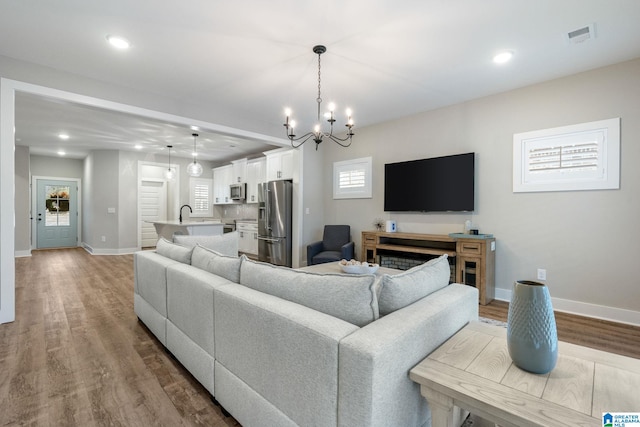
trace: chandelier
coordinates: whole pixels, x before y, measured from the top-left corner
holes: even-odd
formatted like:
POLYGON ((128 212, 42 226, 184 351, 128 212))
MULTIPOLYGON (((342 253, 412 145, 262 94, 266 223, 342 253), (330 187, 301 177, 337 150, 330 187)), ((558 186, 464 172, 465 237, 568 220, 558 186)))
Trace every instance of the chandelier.
POLYGON ((193 162, 188 165, 187 170, 187 174, 192 177, 197 177, 201 176, 203 172, 203 168, 201 164, 196 161, 197 154, 196 147, 196 139, 199 135, 196 133, 191 134, 194 138, 193 161, 193 162))
POLYGON ((295 121, 291 119, 291 110, 287 108, 285 112, 286 119, 284 124, 287 136, 291 143, 292 147, 297 148, 312 138, 316 145, 316 151, 323 138, 329 139, 343 147, 348 147, 351 145, 353 133, 352 129, 354 125, 350 109, 346 109, 347 121, 345 125, 348 129, 347 134, 343 139, 333 135, 333 127, 336 120, 334 116, 335 104, 331 103, 327 106, 329 111, 324 114, 329 124, 329 132, 323 131, 321 125, 321 106, 322 102, 321 93, 321 54, 326 53, 326 47, 322 45, 317 45, 313 47, 313 52, 318 55, 318 95, 316 100, 317 104, 317 122, 314 127, 314 130, 299 137, 295 136, 295 121))

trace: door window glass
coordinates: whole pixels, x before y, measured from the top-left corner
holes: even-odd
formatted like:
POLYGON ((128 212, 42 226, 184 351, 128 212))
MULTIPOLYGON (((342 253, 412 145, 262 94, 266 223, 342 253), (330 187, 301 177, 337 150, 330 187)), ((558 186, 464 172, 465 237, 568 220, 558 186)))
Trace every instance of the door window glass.
POLYGON ((46 207, 46 211, 45 226, 49 227, 64 226, 70 226, 70 221, 69 203, 70 195, 70 187, 66 186, 52 186, 48 185, 45 187, 46 207))

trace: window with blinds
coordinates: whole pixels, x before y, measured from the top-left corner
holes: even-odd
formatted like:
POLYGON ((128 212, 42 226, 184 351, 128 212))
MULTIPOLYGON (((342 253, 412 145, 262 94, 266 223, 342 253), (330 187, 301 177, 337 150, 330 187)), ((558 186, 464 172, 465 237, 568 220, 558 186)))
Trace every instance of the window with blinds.
POLYGON ((343 161, 334 163, 334 199, 357 198, 372 198, 372 192, 371 179, 372 157, 367 157, 358 159, 343 161))
POLYGON ((541 191, 557 191, 603 189, 612 189, 619 188, 619 153, 620 147, 619 118, 599 121, 545 130, 514 134, 514 192, 541 191))
POLYGON ((212 179, 196 178, 190 178, 190 203, 189 203, 193 210, 191 217, 209 217, 213 216, 213 210, 212 191, 213 183, 212 179))

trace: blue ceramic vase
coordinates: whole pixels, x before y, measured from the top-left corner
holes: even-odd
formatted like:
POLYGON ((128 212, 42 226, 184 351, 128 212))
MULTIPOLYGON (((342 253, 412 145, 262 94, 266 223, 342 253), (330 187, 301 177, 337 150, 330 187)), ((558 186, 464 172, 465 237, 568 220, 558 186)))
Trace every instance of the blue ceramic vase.
POLYGON ((508 313, 507 340, 509 353, 515 365, 524 370, 538 374, 545 374, 551 371, 556 365, 558 353, 558 342, 555 318, 548 289, 544 284, 531 281, 515 281, 508 313))

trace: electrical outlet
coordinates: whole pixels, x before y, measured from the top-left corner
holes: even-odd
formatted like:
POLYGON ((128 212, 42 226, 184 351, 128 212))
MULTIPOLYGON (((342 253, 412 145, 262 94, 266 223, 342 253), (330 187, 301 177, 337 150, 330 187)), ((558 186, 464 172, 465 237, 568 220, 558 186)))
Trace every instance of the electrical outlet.
POLYGON ((101 236, 101 240, 102 242, 106 242, 106 236, 101 236))
POLYGON ((537 279, 540 280, 546 280, 546 269, 542 269, 538 268, 537 271, 537 279))

